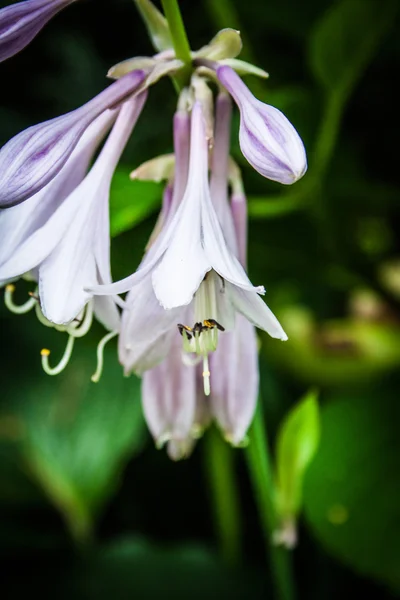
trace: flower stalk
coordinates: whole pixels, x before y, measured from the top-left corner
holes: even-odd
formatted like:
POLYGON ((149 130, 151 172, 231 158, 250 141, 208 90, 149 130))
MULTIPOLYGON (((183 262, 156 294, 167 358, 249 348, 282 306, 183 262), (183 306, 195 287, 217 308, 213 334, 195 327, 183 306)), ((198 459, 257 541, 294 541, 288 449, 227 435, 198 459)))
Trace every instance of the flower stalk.
POLYGON ((273 535, 278 526, 278 518, 275 505, 274 492, 274 486, 267 434, 262 409, 262 402, 260 397, 249 436, 250 442, 246 450, 249 471, 253 486, 256 503, 258 507, 268 555, 270 563, 271 575, 273 580, 276 600, 295 600, 296 596, 292 569, 289 552, 284 548, 273 545, 273 535))
POLYGON ((185 66, 181 69, 179 73, 175 75, 174 79, 178 85, 179 89, 183 89, 189 80, 191 72, 191 65, 192 61, 191 56, 191 50, 185 28, 177 0, 162 0, 162 4, 166 19, 167 19, 176 57, 183 62, 185 66))
POLYGON ((235 471, 235 455, 233 451, 224 441, 215 427, 211 427, 205 439, 204 450, 205 467, 209 482, 210 498, 214 515, 214 525, 218 538, 220 553, 224 561, 230 566, 239 565, 241 558, 242 526, 241 511, 239 503, 238 488, 235 471))

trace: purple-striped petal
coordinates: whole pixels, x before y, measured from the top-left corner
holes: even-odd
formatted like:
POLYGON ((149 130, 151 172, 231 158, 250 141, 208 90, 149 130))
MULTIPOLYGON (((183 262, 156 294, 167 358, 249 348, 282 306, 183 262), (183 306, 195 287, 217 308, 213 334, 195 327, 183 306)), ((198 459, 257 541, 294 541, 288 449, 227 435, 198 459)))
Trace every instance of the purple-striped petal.
MULTIPOLYGON (((63 230, 59 243, 39 267, 39 290, 42 312, 47 319, 58 324, 68 323, 78 315, 92 295, 85 288, 104 280, 110 281, 109 260, 109 238, 108 219, 103 218, 108 208, 109 192, 112 177, 116 167, 145 101, 146 93, 142 93, 139 97, 131 99, 123 104, 114 126, 100 154, 91 170, 84 180, 65 201, 59 212, 65 207, 69 208, 69 221, 67 229, 64 224, 58 224, 63 230)), ((59 216, 55 212, 54 221, 59 216)))
POLYGON ((167 442, 172 442, 169 451, 170 457, 176 460, 185 457, 193 445, 191 433, 196 417, 196 367, 184 365, 181 360, 181 340, 177 331, 170 352, 165 360, 161 364, 150 370, 145 372, 143 376, 142 395, 143 411, 149 428, 156 442, 160 447, 167 442))
POLYGON ((22 276, 28 271, 38 266, 59 242, 59 231, 52 217, 57 213, 60 217, 56 217, 56 222, 63 226, 69 222, 64 208, 60 214, 62 204, 84 179, 94 154, 98 146, 111 126, 117 115, 117 110, 108 110, 101 115, 89 126, 64 166, 53 180, 41 190, 22 204, 0 211, 0 283, 22 276))
POLYGON ((238 254, 234 225, 231 212, 228 201, 228 166, 230 146, 230 135, 231 125, 232 103, 228 94, 222 92, 217 96, 215 111, 215 127, 210 184, 210 192, 214 208, 222 227, 225 239, 229 249, 236 257, 238 254))
POLYGON ((137 71, 128 74, 114 83, 90 101, 81 107, 71 112, 46 122, 31 127, 11 139, 0 151, 0 207, 4 208, 19 204, 36 193, 52 180, 62 168, 84 132, 91 122, 105 110, 118 104, 128 96, 135 93, 144 80, 146 75, 144 71, 137 71))
POLYGON ((234 70, 227 66, 222 66, 217 69, 217 77, 233 97, 239 108, 241 117, 240 123, 239 140, 242 153, 248 161, 260 174, 269 179, 285 184, 292 184, 305 174, 307 167, 306 156, 304 146, 296 130, 281 111, 256 99, 234 70))
POLYGON ((58 12, 76 0, 25 0, 25 1, 10 5, 0 10, 0 62, 5 60, 16 54, 29 44, 31 41, 50 19, 58 12))
POLYGON ((220 336, 217 350, 210 357, 210 367, 212 383, 210 399, 213 415, 224 434, 226 439, 234 445, 239 445, 243 440, 253 417, 257 401, 259 384, 259 371, 257 349, 257 341, 254 327, 241 315, 237 315, 235 330, 220 336))

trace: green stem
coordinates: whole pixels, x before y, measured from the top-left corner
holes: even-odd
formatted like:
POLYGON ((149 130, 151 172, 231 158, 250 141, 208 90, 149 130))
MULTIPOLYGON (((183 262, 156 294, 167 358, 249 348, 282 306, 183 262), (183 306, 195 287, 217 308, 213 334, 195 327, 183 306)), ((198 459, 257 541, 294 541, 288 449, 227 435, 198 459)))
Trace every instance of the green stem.
POLYGON ((181 88, 186 85, 190 77, 192 60, 190 47, 185 28, 177 0, 162 0, 162 4, 166 19, 167 19, 175 52, 176 58, 182 61, 185 66, 175 78, 178 82, 181 88))
POLYGON ((274 500, 274 485, 266 430, 264 422, 260 399, 250 434, 250 443, 247 449, 247 459, 255 497, 259 512, 270 562, 271 574, 274 584, 275 595, 278 600, 295 600, 294 580, 292 570, 290 553, 282 547, 273 546, 272 541, 273 533, 278 525, 278 520, 274 500))
POLYGON ((214 514, 214 521, 218 536, 221 555, 227 564, 234 566, 240 562, 241 546, 241 516, 235 475, 234 452, 230 446, 222 439, 219 433, 215 428, 211 428, 207 434, 205 441, 205 466, 209 481, 210 492, 214 514))

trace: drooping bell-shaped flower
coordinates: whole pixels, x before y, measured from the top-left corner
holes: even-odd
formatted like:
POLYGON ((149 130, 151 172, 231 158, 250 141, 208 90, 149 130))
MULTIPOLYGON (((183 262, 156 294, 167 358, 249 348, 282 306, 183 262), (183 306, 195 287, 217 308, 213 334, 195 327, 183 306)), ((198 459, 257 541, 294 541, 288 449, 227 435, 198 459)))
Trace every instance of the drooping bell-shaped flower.
POLYGON ((218 79, 233 97, 240 110, 240 121, 239 140, 242 153, 248 161, 260 174, 269 179, 285 184, 292 184, 303 176, 307 168, 307 162, 304 146, 297 131, 281 111, 256 99, 236 72, 229 66, 216 66, 216 72, 218 79))
MULTIPOLYGON (((74 167, 81 169, 80 159, 84 159, 88 163, 98 140, 99 129, 105 123, 95 122, 58 175, 48 186, 49 190, 42 190, 38 195, 47 202, 34 230, 25 227, 24 236, 14 247, 14 251, 0 267, 0 280, 10 280, 33 270, 37 273, 41 308, 45 318, 54 323, 65 324, 72 322, 92 297, 87 288, 96 283, 107 283, 111 282, 109 256, 109 188, 115 168, 145 101, 146 92, 124 103, 113 128, 98 158, 87 176, 60 202, 58 188, 70 190, 70 174, 75 177, 74 167)), ((6 220, 8 211, 13 211, 29 225, 29 216, 34 215, 39 199, 34 197, 22 205, 4 211, 6 220)), ((110 119, 106 114, 102 119, 110 119)))
MULTIPOLYGON (((195 102, 191 117, 190 151, 187 183, 180 197, 174 190, 182 188, 185 170, 182 154, 176 146, 176 165, 172 202, 165 195, 161 223, 157 227, 158 235, 152 242, 137 272, 124 280, 111 285, 92 288, 97 293, 118 293, 131 286, 123 313, 119 346, 119 356, 127 374, 132 371, 143 375, 146 382, 144 399, 150 427, 159 443, 168 439, 179 456, 178 447, 184 455, 192 445, 195 435, 204 421, 204 414, 210 415, 209 396, 213 405, 213 378, 212 355, 219 350, 219 340, 229 331, 235 332, 235 313, 239 311, 248 319, 265 329, 274 337, 286 340, 286 336, 277 320, 258 295, 263 290, 252 286, 238 258, 238 241, 235 231, 235 225, 226 197, 228 161, 227 148, 224 155, 219 154, 220 143, 216 140, 214 163, 224 165, 212 180, 211 193, 208 178, 208 147, 201 105, 195 102), (187 376, 190 367, 202 381, 203 390, 196 395, 196 410, 185 413, 187 420, 186 437, 175 435, 171 423, 170 396, 168 391, 161 392, 160 378, 169 376, 182 386, 187 376), (167 284, 180 289, 170 291, 167 284), (172 355, 178 352, 179 361, 172 355), (189 412, 192 420, 189 428, 189 412)), ((243 436, 227 424, 225 416, 236 412, 222 407, 225 397, 217 396, 214 414, 234 444, 243 436)), ((241 349, 238 355, 236 347, 231 353, 236 367, 244 354, 241 349)), ((239 341, 247 343, 247 320, 244 328, 240 327, 239 341)), ((253 409, 252 405, 249 418, 243 419, 242 431, 246 430, 253 409)), ((176 398, 175 409, 181 419, 180 404, 176 398)), ((227 367, 227 359, 222 358, 221 366, 227 367)), ((254 337, 254 332, 250 329, 250 342, 254 337)), ((230 369, 226 377, 233 373, 230 369)))
MULTIPOLYGON (((212 294, 219 294, 218 302, 229 303, 242 312, 256 325, 266 330, 273 338, 286 339, 281 326, 257 294, 264 294, 264 287, 253 287, 241 263, 229 250, 210 196, 208 177, 208 148, 201 105, 197 101, 193 107, 191 125, 190 159, 188 180, 185 192, 177 211, 168 222, 154 245, 151 255, 134 274, 109 286, 92 288, 96 294, 113 294, 127 291, 151 273, 154 292, 161 306, 167 310, 188 305, 203 282, 212 288, 212 294), (206 282, 206 274, 213 270, 218 278, 210 276, 211 283, 206 282)), ((211 297, 207 293, 207 298, 212 302, 211 297)))
POLYGON ((146 75, 144 71, 135 71, 126 75, 111 85, 83 106, 69 113, 29 128, 18 134, 2 147, 0 151, 0 208, 6 208, 20 203, 35 194, 48 184, 59 172, 66 162, 88 126, 102 113, 109 108, 115 107, 128 97, 136 92, 144 81, 146 75))
POLYGON ((76 0, 25 0, 6 7, 0 10, 0 62, 4 61, 19 52, 28 45, 37 34, 52 17, 66 6, 76 0))
MULTIPOLYGON (((283 340, 288 339, 279 322, 257 294, 264 293, 264 287, 253 287, 241 263, 229 249, 210 195, 208 176, 208 147, 201 104, 197 101, 193 107, 191 119, 190 155, 188 179, 184 195, 175 213, 166 222, 165 226, 136 273, 114 284, 90 288, 97 294, 112 294, 124 292, 147 279, 146 288, 150 296, 151 289, 148 277, 151 273, 151 284, 157 301, 166 312, 161 320, 162 328, 168 329, 174 317, 174 310, 187 306, 193 301, 194 326, 177 323, 183 339, 183 350, 187 353, 194 353, 203 359, 204 390, 206 394, 210 394, 210 375, 207 356, 217 348, 219 331, 232 328, 236 310, 243 313, 250 322, 266 331, 272 336, 283 340)), ((157 322, 153 312, 150 318, 152 326, 147 328, 147 336, 143 333, 144 338, 153 342, 161 337, 157 333, 157 322)), ((158 346, 158 352, 154 349, 159 361, 163 353, 158 346)), ((127 346, 139 347, 133 343, 127 346)))

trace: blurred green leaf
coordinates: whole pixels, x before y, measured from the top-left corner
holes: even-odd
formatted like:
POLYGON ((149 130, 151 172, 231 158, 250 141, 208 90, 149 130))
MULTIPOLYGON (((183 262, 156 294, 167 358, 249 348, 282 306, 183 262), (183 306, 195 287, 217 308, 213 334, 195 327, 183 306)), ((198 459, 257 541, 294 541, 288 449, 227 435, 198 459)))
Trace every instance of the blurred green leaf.
POLYGON ((274 197, 268 196, 264 197, 252 196, 248 196, 248 206, 249 216, 255 218, 278 218, 304 208, 303 198, 303 194, 294 192, 274 197))
POLYGON ((318 454, 306 474, 304 500, 306 517, 314 533, 328 551, 354 569, 388 584, 400 591, 400 539, 398 535, 400 516, 400 439, 397 431, 400 417, 397 389, 398 380, 385 389, 382 385, 372 390, 367 389, 363 392, 335 394, 323 408, 321 416, 323 434, 318 454))
POLYGON ((141 222, 160 206, 162 193, 160 184, 151 182, 131 181, 129 178, 130 168, 119 167, 115 173, 112 181, 110 199, 110 222, 111 236, 116 236, 130 229, 141 222))
POLYGON ((296 517, 301 508, 303 482, 305 473, 317 450, 320 436, 319 408, 316 391, 309 391, 307 395, 296 404, 285 418, 278 433, 276 453, 276 477, 277 509, 282 519, 296 517))
POLYGON ((309 53, 311 66, 315 76, 327 89, 337 92, 338 87, 345 93, 349 93, 373 55, 377 46, 383 35, 392 23, 397 6, 396 0, 385 0, 378 2, 374 0, 341 0, 329 9, 317 24, 310 39, 309 53))
POLYGON ((94 355, 89 357, 78 347, 74 352, 73 363, 60 375, 53 378, 44 375, 33 389, 21 389, 21 421, 26 432, 21 448, 29 471, 53 503, 63 515, 72 534, 79 541, 90 536, 94 521, 105 501, 114 491, 124 463, 136 452, 140 450, 143 441, 144 423, 141 411, 140 394, 140 384, 137 378, 124 378, 115 356, 115 350, 105 353, 105 368, 99 383, 93 384, 90 379, 94 369, 94 355))
POLYGON ((203 599, 207 597, 237 600, 248 597, 255 599, 264 597, 262 579, 247 567, 244 572, 237 568, 233 571, 223 566, 214 554, 204 547, 192 544, 168 546, 157 546, 139 538, 124 538, 105 548, 101 549, 85 568, 77 585, 74 597, 81 597, 79 591, 85 599, 108 600, 118 591, 118 600, 130 600, 134 598, 146 599, 163 597, 178 600, 186 600, 190 598, 203 599))
POLYGON ((279 315, 289 339, 284 345, 271 344, 270 340, 264 335, 262 348, 271 363, 279 365, 303 382, 313 385, 330 385, 337 386, 372 380, 400 365, 400 327, 395 323, 364 320, 360 318, 351 318, 326 321, 325 323, 317 323, 309 310, 299 306, 293 306, 282 310, 279 315))

